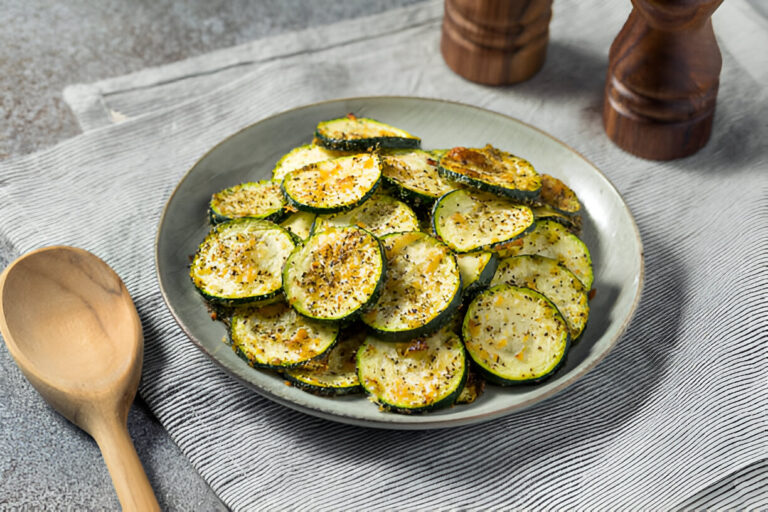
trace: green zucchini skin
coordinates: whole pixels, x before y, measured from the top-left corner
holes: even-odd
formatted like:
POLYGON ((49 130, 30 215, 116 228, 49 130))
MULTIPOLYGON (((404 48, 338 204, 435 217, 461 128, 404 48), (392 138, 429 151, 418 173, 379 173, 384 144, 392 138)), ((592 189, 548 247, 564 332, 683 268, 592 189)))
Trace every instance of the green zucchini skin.
POLYGON ((466 148, 460 147, 454 148, 443 155, 440 159, 438 165, 438 172, 447 179, 480 190, 503 196, 513 200, 524 200, 538 198, 541 187, 541 180, 534 168, 528 161, 497 149, 487 144, 484 148, 466 148))
POLYGON ((387 275, 387 262, 381 242, 369 232, 356 226, 329 228, 313 235, 302 245, 297 247, 288 258, 283 267, 282 278, 283 291, 289 304, 302 316, 316 321, 335 323, 340 322, 349 323, 375 303, 380 294, 387 275), (368 246, 363 249, 372 249, 368 266, 364 268, 351 269, 347 260, 354 259, 355 244, 368 246), (343 308, 339 311, 321 311, 338 296, 352 297, 352 308, 343 308), (358 276, 358 280, 348 284, 352 289, 333 288, 342 281, 347 281, 358 276), (339 276, 336 273, 345 271, 353 273, 350 277, 339 276), (306 270, 305 265, 309 262, 310 269, 306 270), (323 288, 324 284, 331 287, 327 289, 323 288), (310 279, 305 284, 300 281, 310 279), (326 253, 317 253, 322 249, 326 253), (373 286, 369 286, 372 278, 373 286), (317 298, 312 296, 318 294, 317 298))
POLYGON ((325 356, 302 366, 288 369, 283 373, 284 378, 294 386, 310 393, 321 396, 338 396, 362 393, 363 389, 359 381, 356 364, 356 354, 366 337, 366 332, 364 326, 355 324, 342 331, 336 344, 325 356))
POLYGON ((381 340, 395 342, 409 340, 433 333, 448 323, 462 303, 462 282, 455 256, 443 243, 425 233, 417 232, 388 234, 380 239, 384 248, 388 274, 377 302, 373 303, 361 316, 361 320, 365 323, 372 334, 381 340), (439 253, 443 261, 433 269, 414 267, 413 259, 402 250, 415 243, 419 243, 423 247, 427 246, 439 253), (437 278, 433 272, 439 268, 447 274, 440 276, 439 282, 446 282, 446 288, 432 291, 445 294, 439 302, 426 298, 424 285, 437 278), (443 308, 437 311, 428 310, 421 314, 430 316, 414 326, 412 321, 406 326, 395 328, 385 324, 393 319, 397 321, 413 317, 420 313, 419 308, 424 305, 432 307, 436 302, 443 308), (422 273, 418 283, 404 285, 397 282, 398 277, 410 276, 409 271, 415 268, 422 273), (411 311, 401 311, 403 295, 411 297, 411 311), (448 286, 452 286, 448 297, 448 286))
POLYGON ((295 247, 295 240, 289 232, 272 222, 257 219, 241 218, 218 224, 210 231, 199 247, 190 266, 189 275, 198 292, 207 300, 222 306, 235 306, 260 303, 264 304, 283 293, 280 274, 276 267, 281 266, 295 247), (241 243, 251 238, 256 240, 261 246, 276 244, 282 247, 281 252, 268 259, 251 260, 247 256, 248 250, 243 250, 242 262, 228 260, 213 265, 209 264, 217 253, 226 252, 231 244, 241 243), (262 279, 274 281, 267 289, 257 293, 247 290, 248 281, 238 278, 244 274, 248 275, 249 271, 256 272, 256 276, 262 279), (236 272, 226 271, 224 265, 245 265, 245 267, 232 269, 236 272), (269 268, 250 268, 249 264, 266 264, 269 268), (223 287, 233 287, 234 291, 227 293, 223 287), (209 277, 212 273, 221 274, 218 278, 209 277))
POLYGON ((285 215, 284 207, 285 203, 279 185, 271 181, 259 181, 242 183, 222 190, 212 196, 208 210, 210 223, 214 225, 232 220, 236 218, 251 218, 279 222, 285 215), (266 199, 271 204, 255 208, 252 203, 259 198, 266 199), (269 195, 273 196, 270 200, 269 195))
POLYGON ((318 323, 301 317, 284 302, 280 302, 263 307, 255 307, 237 308, 233 313, 229 327, 229 334, 232 348, 236 354, 253 368, 283 370, 307 364, 308 362, 324 357, 337 343, 339 335, 339 326, 318 323), (311 346, 314 341, 316 346, 311 346))
POLYGON ((311 164, 286 174, 281 184, 281 189, 288 204, 298 210, 319 214, 336 213, 352 209, 368 200, 377 190, 381 181, 381 166, 378 156, 360 154, 311 164), (321 185, 320 181, 324 175, 331 175, 339 180, 334 184, 339 186, 345 176, 355 179, 361 179, 362 183, 358 190, 344 199, 333 199, 327 191, 318 193, 318 190, 325 190, 325 185, 321 185), (346 174, 341 174, 340 169, 344 169, 346 174))
POLYGON ((464 189, 458 189, 446 194, 436 201, 433 207, 431 217, 433 233, 456 253, 468 253, 493 249, 521 237, 534 228, 535 223, 532 210, 526 205, 513 203, 491 194, 464 189), (489 239, 482 236, 490 231, 497 230, 499 226, 506 228, 513 227, 514 229, 504 229, 489 239), (495 218, 489 214, 495 210, 495 218))
MULTIPOLYGON (((406 342, 396 343, 387 342, 369 336, 357 352, 358 377, 363 389, 380 408, 389 412, 404 414, 418 414, 432 411, 453 405, 464 388, 467 379, 468 365, 466 351, 459 337, 449 330, 442 329, 431 335, 406 342), (392 395, 402 389, 394 386, 399 383, 404 382, 397 376, 403 373, 413 375, 434 380, 436 375, 442 380, 437 386, 441 392, 437 397, 419 397, 419 401, 403 399, 398 400, 392 395), (439 351, 447 352, 452 357, 447 361, 448 367, 444 372, 440 365, 443 361, 439 351), (432 358, 417 354, 422 351, 430 351, 432 358), (388 366, 374 361, 378 357, 382 357, 388 366), (394 372, 394 376, 387 375, 390 370, 394 372)), ((422 384, 420 391, 426 389, 422 384)))
POLYGON ((369 118, 357 118, 353 115, 348 117, 329 120, 318 124, 315 133, 316 140, 324 147, 331 150, 344 151, 353 151, 366 152, 381 148, 420 148, 421 139, 412 135, 406 131, 369 118))
POLYGON ((487 379, 502 386, 539 383, 552 376, 563 364, 569 349, 571 340, 567 324, 555 305, 544 296, 533 290, 506 284, 501 284, 484 290, 470 303, 462 325, 462 336, 468 353, 482 375, 487 379), (532 309, 528 312, 534 319, 523 317, 523 306, 532 309), (510 310, 514 305, 516 316, 505 315, 503 310, 510 310), (495 321, 488 318, 497 312, 503 320, 495 321), (528 328, 524 335, 520 340, 520 330, 528 328), (535 332, 533 328, 543 330, 544 334, 535 332), (504 350, 511 340, 510 350, 504 350), (519 348, 517 355, 510 352, 519 348), (510 329, 506 327, 516 321, 510 329))

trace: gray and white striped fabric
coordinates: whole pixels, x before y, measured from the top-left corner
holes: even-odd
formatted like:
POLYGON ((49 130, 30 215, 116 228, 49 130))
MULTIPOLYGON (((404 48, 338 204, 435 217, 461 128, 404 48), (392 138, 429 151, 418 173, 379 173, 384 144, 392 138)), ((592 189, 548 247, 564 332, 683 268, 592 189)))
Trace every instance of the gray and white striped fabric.
MULTIPOLYGON (((328 48, 317 44, 331 27, 297 36, 311 39, 312 55, 288 54, 244 67, 252 72, 197 97, 191 94, 173 108, 154 110, 159 93, 141 107, 124 93, 122 107, 129 119, 113 126, 91 119, 101 127, 40 153, 0 163, 0 234, 20 252, 56 243, 86 247, 110 263, 127 283, 145 324, 146 356, 140 392, 169 433, 222 500, 234 510, 393 510, 549 508, 554 509, 651 509, 768 506, 761 488, 768 451, 766 424, 768 405, 768 97, 768 66, 756 67, 729 51, 744 42, 720 39, 724 60, 718 108, 711 143, 696 155, 681 161, 658 163, 633 158, 612 145, 601 132, 600 109, 608 46, 626 16, 592 1, 556 5, 547 65, 533 80, 512 88, 489 88, 467 83, 447 70, 438 52, 440 5, 437 1, 404 10, 401 29, 378 32, 377 17, 358 22, 365 37, 341 37, 328 48), (450 430, 407 432, 374 430, 337 424, 298 413, 268 401, 233 380, 193 347, 165 309, 154 278, 153 241, 161 209, 181 175, 216 142, 238 129, 290 107, 336 97, 380 94, 414 95, 452 99, 496 110, 536 125, 576 148, 606 173, 623 194, 637 220, 645 245, 646 283, 636 318, 615 349, 598 367, 566 391, 534 407, 487 424, 450 430), (747 484, 740 495, 716 490, 740 469, 747 484), (718 501, 707 498, 706 487, 714 485, 718 501)), ((720 7, 728 24, 739 26, 741 17, 755 24, 746 4, 733 0, 720 7)), ((768 48, 766 31, 753 36, 753 48, 768 48)), ((746 59, 761 60, 753 51, 746 59)))

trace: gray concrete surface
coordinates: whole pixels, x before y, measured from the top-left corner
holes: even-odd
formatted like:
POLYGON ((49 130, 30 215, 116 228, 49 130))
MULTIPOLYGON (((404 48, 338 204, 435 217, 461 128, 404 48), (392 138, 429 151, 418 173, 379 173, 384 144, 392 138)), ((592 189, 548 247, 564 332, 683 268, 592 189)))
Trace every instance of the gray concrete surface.
MULTIPOLYGON (((0 160, 39 150, 80 133, 77 122, 62 99, 61 92, 67 84, 93 81, 169 62, 289 30, 296 30, 412 4, 421 0, 191 0, 187 1, 155 0, 0 0, 0 160)), ((119 508, 106 467, 93 440, 53 411, 31 387, 16 366, 4 345, 0 350, 0 510, 114 510, 119 508)), ((193 468, 143 402, 139 398, 129 414, 129 429, 163 510, 220 510, 225 508, 193 468)), ((0 239, 0 269, 19 254, 7 241, 0 239)))

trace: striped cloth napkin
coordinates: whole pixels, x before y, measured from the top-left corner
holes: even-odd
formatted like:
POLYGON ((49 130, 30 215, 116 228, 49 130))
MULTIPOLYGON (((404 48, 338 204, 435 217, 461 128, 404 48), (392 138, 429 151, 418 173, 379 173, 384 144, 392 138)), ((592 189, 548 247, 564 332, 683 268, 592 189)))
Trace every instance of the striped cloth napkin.
POLYGON ((751 14, 749 4, 733 0, 722 5, 716 23, 724 59, 717 113, 711 143, 693 157, 674 162, 649 162, 624 154, 603 136, 600 114, 607 50, 628 12, 608 9, 598 0, 556 5, 547 64, 534 79, 512 88, 488 88, 463 81, 444 66, 438 50, 441 4, 437 0, 403 10, 248 45, 215 56, 69 90, 67 96, 88 132, 37 154, 0 162, 0 236, 21 253, 51 243, 86 247, 107 261, 124 278, 142 317, 147 342, 140 393, 175 441, 222 500, 234 510, 397 510, 542 508, 563 509, 662 509, 713 506, 768 507, 763 484, 768 451, 767 420, 768 264, 768 71, 764 54, 749 49, 768 47, 765 19, 751 14), (583 153, 609 176, 633 210, 644 241, 646 268, 644 295, 632 325, 610 355, 593 371, 564 392, 533 407, 487 424, 441 431, 380 431, 332 423, 279 406, 240 385, 193 347, 173 321, 161 300, 154 276, 153 241, 162 206, 185 171, 219 140, 247 125, 294 106, 337 97, 383 94, 414 95, 458 100, 502 112, 543 128, 583 153), (719 481, 735 492, 708 491, 719 481), (749 34, 745 25, 764 29, 749 34))

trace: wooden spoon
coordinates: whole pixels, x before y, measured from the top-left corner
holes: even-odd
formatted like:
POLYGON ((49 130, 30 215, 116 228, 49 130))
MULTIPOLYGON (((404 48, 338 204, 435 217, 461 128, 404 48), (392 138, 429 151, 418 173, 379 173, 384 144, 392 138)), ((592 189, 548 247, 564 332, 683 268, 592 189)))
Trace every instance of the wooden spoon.
POLYGON ((143 333, 138 314, 122 281, 104 261, 84 250, 70 247, 59 246, 40 249, 24 255, 7 267, 0 277, 0 329, 11 354, 26 377, 51 406, 68 419, 89 433, 96 441, 103 455, 123 510, 159 510, 158 504, 127 430, 127 414, 137 390, 143 358, 143 333))

